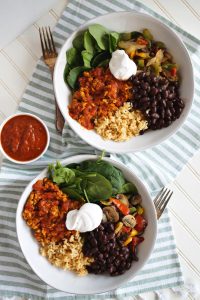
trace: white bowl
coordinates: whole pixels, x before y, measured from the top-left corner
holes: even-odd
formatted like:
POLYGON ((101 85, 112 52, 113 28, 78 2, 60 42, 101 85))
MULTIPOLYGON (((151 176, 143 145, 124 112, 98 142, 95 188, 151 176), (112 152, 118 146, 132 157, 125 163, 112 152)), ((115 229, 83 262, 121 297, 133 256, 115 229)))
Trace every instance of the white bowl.
POLYGON ((37 160, 44 155, 48 148, 50 141, 50 136, 49 131, 46 125, 40 118, 33 114, 29 113, 18 113, 13 115, 12 115, 5 119, 0 126, 0 150, 5 157, 9 160, 15 163, 20 164, 24 164, 31 163, 37 160), (46 145, 43 151, 38 156, 33 159, 25 161, 22 161, 14 159, 7 154, 4 150, 1 143, 1 132, 4 126, 8 121, 17 116, 22 116, 25 115, 30 116, 38 120, 43 126, 46 132, 47 136, 47 140, 46 145))
MULTIPOLYGON (((44 257, 39 254, 39 246, 36 240, 33 236, 30 229, 22 218, 22 213, 24 205, 32 189, 32 185, 38 180, 44 178, 47 174, 47 168, 43 171, 32 181, 29 184, 24 191, 19 202, 16 215, 16 226, 18 239, 23 253, 27 261, 35 273, 45 282, 49 285, 59 290, 70 293, 77 294, 92 294, 101 293, 118 288, 121 285, 131 280, 144 265, 152 252, 155 243, 157 231, 157 222, 155 210, 152 200, 145 186, 139 178, 124 165, 107 158, 104 159, 111 163, 122 171, 126 179, 134 183, 142 197, 143 201, 142 204, 145 210, 145 216, 148 222, 148 225, 144 233, 144 242, 139 245, 138 257, 139 261, 133 263, 131 268, 122 275, 113 277, 102 275, 96 275, 90 274, 83 277, 79 277, 72 272, 63 270, 51 265, 44 257)), ((66 159, 62 161, 62 164, 78 163, 90 159, 96 159, 97 157, 93 155, 78 155, 66 159)))
POLYGON ((87 22, 71 35, 64 44, 59 54, 54 71, 54 89, 59 107, 65 119, 72 129, 84 140, 89 144, 101 150, 106 150, 107 152, 122 153, 133 152, 140 151, 160 143, 176 132, 184 122, 189 113, 192 105, 194 90, 193 67, 189 55, 186 48, 180 38, 173 30, 162 23, 158 20, 146 14, 134 12, 115 12, 98 17, 87 22), (110 30, 120 32, 141 31, 141 29, 148 28, 152 33, 155 39, 164 42, 169 50, 172 54, 175 62, 179 65, 180 69, 181 85, 180 94, 185 103, 185 107, 179 119, 172 123, 169 127, 159 130, 146 132, 145 134, 137 137, 134 137, 125 142, 117 142, 105 140, 93 130, 88 130, 82 127, 78 122, 71 118, 68 112, 68 105, 71 101, 71 91, 65 83, 63 79, 63 74, 66 62, 66 52, 72 45, 72 41, 79 31, 85 30, 91 23, 98 23, 105 26, 110 30))

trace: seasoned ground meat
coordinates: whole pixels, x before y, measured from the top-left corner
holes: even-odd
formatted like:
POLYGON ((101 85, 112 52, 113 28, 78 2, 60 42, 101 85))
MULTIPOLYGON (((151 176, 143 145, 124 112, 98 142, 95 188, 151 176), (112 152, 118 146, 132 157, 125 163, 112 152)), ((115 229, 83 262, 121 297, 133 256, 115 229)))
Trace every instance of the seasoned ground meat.
POLYGON ((99 118, 107 116, 109 112, 113 112, 123 105, 124 102, 128 101, 131 97, 131 91, 132 85, 131 81, 121 81, 116 79, 111 73, 109 69, 105 70, 102 68, 99 67, 83 73, 83 76, 79 78, 79 89, 73 94, 73 98, 71 103, 69 106, 69 113, 72 118, 76 120, 84 127, 88 129, 94 129, 94 121, 99 118))
POLYGON ((76 209, 80 207, 80 202, 76 201, 70 200, 67 195, 62 192, 59 187, 47 178, 42 179, 44 180, 38 180, 33 186, 33 190, 29 196, 23 210, 23 217, 29 227, 33 230, 35 238, 43 245, 50 242, 57 242, 65 238, 70 237, 73 232, 66 229, 65 223, 66 217, 67 212, 73 209, 76 209))

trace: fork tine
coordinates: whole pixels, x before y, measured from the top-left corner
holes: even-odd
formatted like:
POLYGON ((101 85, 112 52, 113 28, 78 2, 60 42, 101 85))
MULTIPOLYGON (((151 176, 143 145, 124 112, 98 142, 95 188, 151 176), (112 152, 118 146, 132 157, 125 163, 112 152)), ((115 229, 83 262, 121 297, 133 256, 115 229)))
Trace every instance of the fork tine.
POLYGON ((43 41, 42 36, 41 28, 39 28, 39 33, 41 45, 43 56, 44 58, 45 56, 45 52, 44 45, 43 41))
POLYGON ((159 198, 163 192, 164 188, 164 186, 159 193, 157 195, 154 200, 154 203, 157 207, 157 201, 159 201, 159 198))
POLYGON ((158 203, 157 204, 158 209, 161 209, 161 207, 165 201, 165 200, 169 194, 170 192, 171 191, 166 189, 162 196, 160 198, 158 203))
POLYGON ((57 53, 56 50, 55 45, 52 34, 50 28, 51 27, 48 27, 51 40, 51 41, 53 48, 54 52, 57 53))
POLYGON ((51 53, 52 51, 53 53, 53 48, 51 42, 48 31, 48 28, 47 27, 45 28, 46 34, 48 47, 51 53))
MULTIPOLYGON (((162 213, 163 212, 167 205, 173 193, 173 191, 171 191, 171 192, 166 199, 162 207, 161 208, 162 213)), ((170 190, 169 191, 170 193, 170 190)))
POLYGON ((45 51, 49 52, 49 47, 48 49, 47 41, 45 33, 43 26, 42 28, 43 38, 45 46, 45 51))

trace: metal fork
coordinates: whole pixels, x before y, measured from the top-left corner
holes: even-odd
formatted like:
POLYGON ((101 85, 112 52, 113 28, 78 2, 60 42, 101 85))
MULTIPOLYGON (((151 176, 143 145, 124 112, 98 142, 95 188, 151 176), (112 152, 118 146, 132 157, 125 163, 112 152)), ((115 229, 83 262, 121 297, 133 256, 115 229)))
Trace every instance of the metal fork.
MULTIPOLYGON (((53 81, 53 76, 54 68, 57 56, 57 52, 55 46, 55 45, 52 34, 49 26, 44 28, 39 28, 39 32, 41 45, 43 56, 44 61, 49 68, 49 69, 51 73, 52 79, 53 81)), ((64 119, 61 113, 56 100, 55 98, 55 124, 56 128, 59 133, 63 133, 62 132, 64 125, 64 119)))
POLYGON ((168 188, 163 188, 158 194, 154 200, 154 204, 156 209, 157 217, 157 219, 159 219, 164 211, 164 210, 166 207, 173 193, 174 192, 167 189, 168 188))

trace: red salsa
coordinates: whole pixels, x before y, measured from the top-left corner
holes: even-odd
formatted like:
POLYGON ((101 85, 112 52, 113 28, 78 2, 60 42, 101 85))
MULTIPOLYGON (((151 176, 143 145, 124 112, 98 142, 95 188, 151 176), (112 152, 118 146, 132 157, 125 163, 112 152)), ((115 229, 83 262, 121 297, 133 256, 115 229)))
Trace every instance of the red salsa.
POLYGON ((6 122, 2 129, 0 139, 2 148, 8 156, 16 160, 21 161, 26 161, 31 160, 39 156, 44 150, 47 144, 47 133, 45 128, 41 122, 35 118, 31 116, 27 115, 20 115, 12 118, 6 122))

